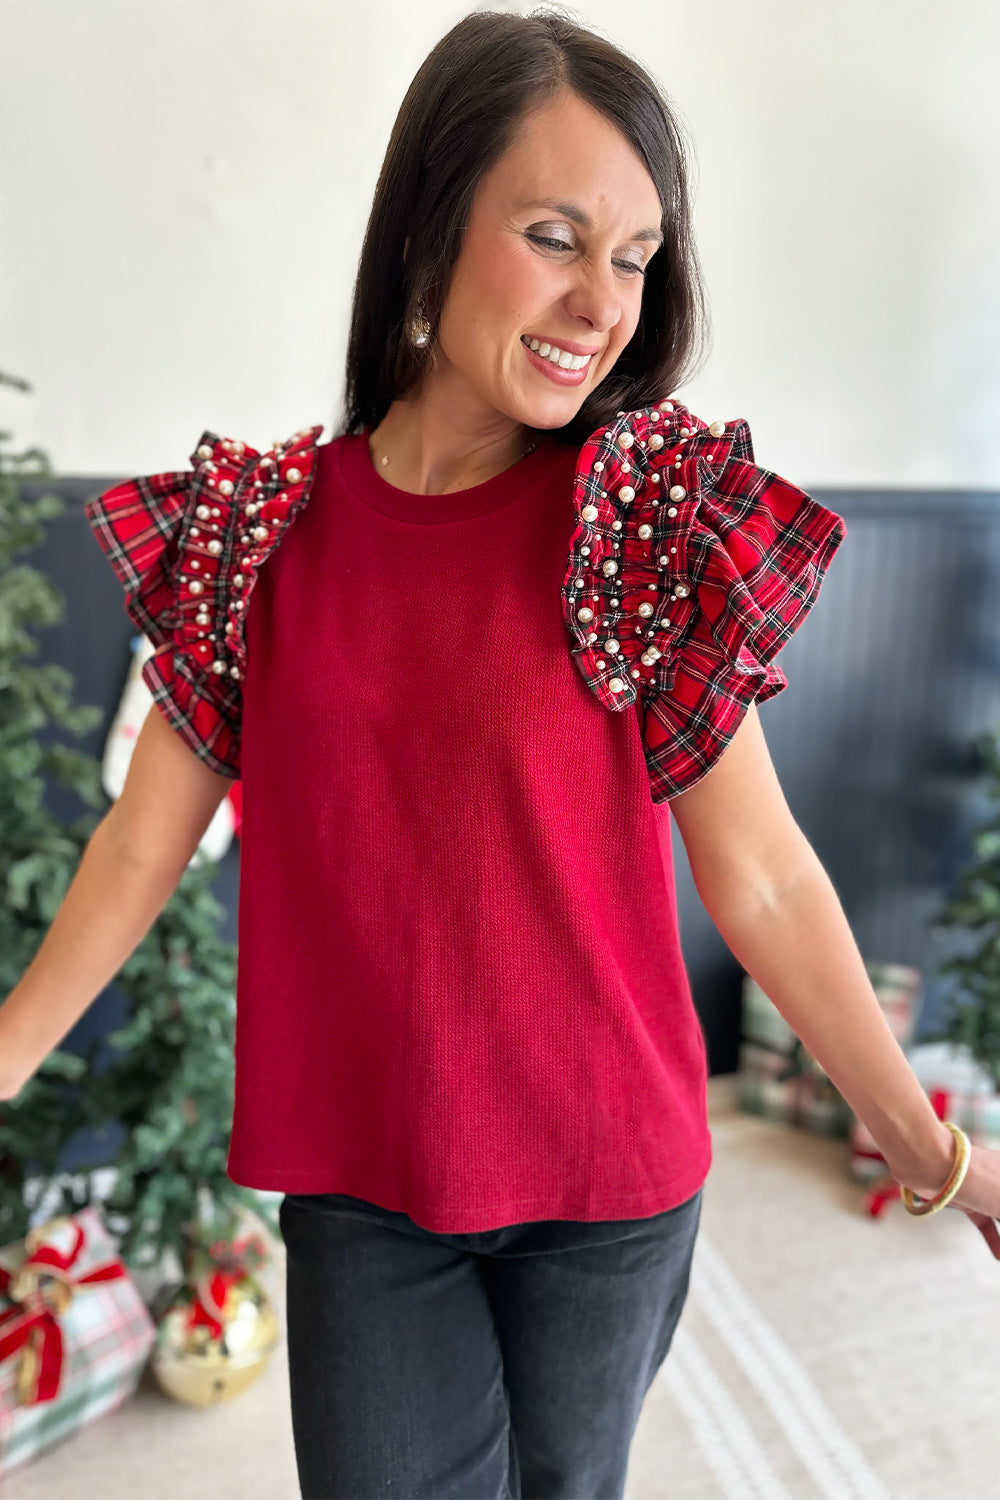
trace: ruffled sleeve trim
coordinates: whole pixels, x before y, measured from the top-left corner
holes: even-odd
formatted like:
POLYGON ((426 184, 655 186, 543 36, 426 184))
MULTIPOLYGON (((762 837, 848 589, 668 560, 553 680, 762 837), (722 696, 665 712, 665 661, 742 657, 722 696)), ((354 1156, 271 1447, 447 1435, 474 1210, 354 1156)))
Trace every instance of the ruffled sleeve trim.
POLYGON ((125 590, 125 612, 155 648, 141 671, 155 703, 196 754, 217 771, 232 778, 240 776, 241 681, 246 669, 244 625, 247 606, 262 563, 271 555, 309 498, 315 469, 317 440, 324 427, 317 423, 262 454, 243 442, 205 431, 190 458, 191 470, 145 476, 125 481, 85 503, 85 517, 125 590))
POLYGON ((659 803, 694 785, 717 762, 753 700, 766 701, 787 686, 787 677, 773 660, 816 602, 825 572, 847 532, 844 520, 794 485, 756 464, 746 421, 704 423, 679 402, 620 413, 616 421, 593 432, 581 449, 573 490, 577 518, 561 597, 573 657, 585 681, 605 707, 618 711, 638 703, 652 799, 659 803))

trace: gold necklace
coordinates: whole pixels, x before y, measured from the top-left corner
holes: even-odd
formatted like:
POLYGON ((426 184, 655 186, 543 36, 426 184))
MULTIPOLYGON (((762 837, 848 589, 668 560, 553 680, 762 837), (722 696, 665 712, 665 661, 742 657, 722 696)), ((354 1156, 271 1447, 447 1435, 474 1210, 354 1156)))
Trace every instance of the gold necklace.
MULTIPOLYGON (((536 450, 537 443, 532 440, 520 455, 502 470, 497 473, 504 472, 515 464, 536 450)), ((382 467, 386 467, 390 461, 388 455, 383 455, 378 461, 382 467)))

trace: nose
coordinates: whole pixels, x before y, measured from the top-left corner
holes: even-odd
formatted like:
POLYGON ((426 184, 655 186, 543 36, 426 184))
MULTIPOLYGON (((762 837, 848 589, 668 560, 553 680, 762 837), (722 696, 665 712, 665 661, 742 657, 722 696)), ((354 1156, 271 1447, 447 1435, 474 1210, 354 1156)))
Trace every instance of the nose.
POLYGON ((616 282, 614 267, 608 266, 581 267, 579 276, 566 300, 567 308, 574 318, 583 318, 596 333, 606 335, 618 322, 622 314, 620 285, 616 282))

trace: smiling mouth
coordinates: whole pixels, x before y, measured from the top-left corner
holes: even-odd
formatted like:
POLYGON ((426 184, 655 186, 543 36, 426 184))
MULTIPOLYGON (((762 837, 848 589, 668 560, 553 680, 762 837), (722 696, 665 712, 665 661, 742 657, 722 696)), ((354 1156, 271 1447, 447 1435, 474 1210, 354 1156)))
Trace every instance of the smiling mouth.
POLYGON ((587 367, 597 351, 584 355, 576 355, 560 348, 559 346, 534 337, 522 335, 521 342, 540 358, 548 359, 556 368, 572 371, 578 371, 587 367))

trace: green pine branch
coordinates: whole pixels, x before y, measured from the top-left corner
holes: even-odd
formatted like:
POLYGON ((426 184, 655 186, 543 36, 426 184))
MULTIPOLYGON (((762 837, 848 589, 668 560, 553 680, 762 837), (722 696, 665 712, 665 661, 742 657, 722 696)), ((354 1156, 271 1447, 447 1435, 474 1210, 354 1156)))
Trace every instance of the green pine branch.
POLYGON ((941 961, 937 972, 953 981, 941 1027, 921 1039, 965 1046, 1000 1091, 1000 727, 976 742, 988 798, 994 810, 973 838, 971 859, 960 875, 933 928, 937 935, 953 933, 965 940, 965 950, 941 961))
MULTIPOLYGON (((129 1005, 126 1022, 105 1041, 106 1056, 98 1068, 99 1043, 92 1043, 84 1057, 56 1047, 13 1100, 0 1103, 0 1244, 22 1237, 29 1226, 28 1179, 55 1194, 53 1212, 73 1212, 93 1202, 120 1240, 120 1252, 130 1268, 157 1264, 168 1250, 187 1260, 201 1240, 233 1238, 248 1208, 278 1237, 277 1213, 252 1190, 233 1183, 225 1173, 233 1104, 236 949, 218 935, 222 909, 211 889, 218 866, 204 859, 188 868, 154 925, 129 957, 115 980, 129 1005), (56 1188, 60 1158, 70 1140, 85 1129, 98 1141, 92 1160, 56 1188), (97 1197, 96 1173, 114 1167, 116 1184, 109 1198, 97 1197)), ((39 448, 13 452, 10 431, 0 431, 0 1000, 17 983, 45 936, 107 803, 98 759, 64 742, 94 729, 104 717, 101 708, 73 704, 73 676, 57 664, 35 664, 39 632, 62 620, 66 601, 47 576, 23 559, 43 543, 46 522, 65 509, 58 496, 45 494, 29 502, 20 492, 23 479, 52 476, 48 456, 39 448), (69 821, 54 817, 44 802, 47 781, 71 790, 89 810, 69 821)), ((0 384, 29 392, 28 383, 0 372, 0 384)))

